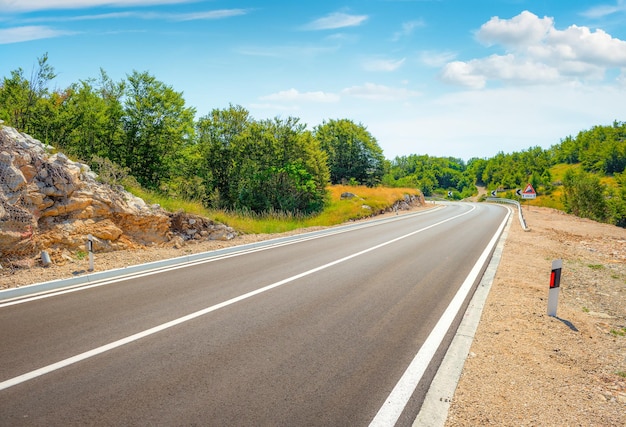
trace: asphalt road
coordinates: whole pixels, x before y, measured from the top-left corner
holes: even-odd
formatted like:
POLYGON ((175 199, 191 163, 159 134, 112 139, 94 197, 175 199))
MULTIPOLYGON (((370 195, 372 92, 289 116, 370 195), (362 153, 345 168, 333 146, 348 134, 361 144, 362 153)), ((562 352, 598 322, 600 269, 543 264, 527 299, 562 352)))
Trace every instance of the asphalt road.
POLYGON ((0 305, 0 425, 116 425, 307 426, 361 426, 379 424, 411 425, 448 341, 445 337, 409 395, 408 403, 388 419, 382 414, 401 378, 430 335, 505 218, 506 208, 484 204, 451 204, 441 208, 304 236, 293 241, 212 258, 205 262, 68 293, 0 305))

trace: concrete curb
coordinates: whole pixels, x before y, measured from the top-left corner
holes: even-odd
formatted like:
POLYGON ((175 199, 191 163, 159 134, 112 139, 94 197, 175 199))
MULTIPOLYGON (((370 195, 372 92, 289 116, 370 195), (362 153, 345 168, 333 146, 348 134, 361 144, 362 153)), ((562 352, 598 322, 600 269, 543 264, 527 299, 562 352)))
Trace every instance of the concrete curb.
MULTIPOLYGON (((311 236, 313 233, 302 234, 243 245, 239 245, 228 248, 162 260, 115 269, 92 273, 70 278, 56 280, 29 285, 17 288, 12 288, 0 291, 0 302, 21 297, 44 293, 66 288, 89 285, 98 282, 128 277, 148 272, 186 264, 191 264, 217 258, 230 254, 288 242, 300 238, 304 235, 311 236)), ((324 233, 322 230, 314 233, 324 233)))

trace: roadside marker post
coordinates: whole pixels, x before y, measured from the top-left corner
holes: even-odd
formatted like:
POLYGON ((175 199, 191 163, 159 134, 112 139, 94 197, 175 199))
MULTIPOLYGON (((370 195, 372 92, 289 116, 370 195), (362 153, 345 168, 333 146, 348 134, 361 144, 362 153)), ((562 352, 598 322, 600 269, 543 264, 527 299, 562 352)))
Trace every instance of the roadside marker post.
POLYGON ((552 269, 550 277, 550 283, 547 314, 552 317, 556 317, 558 302, 558 298, 560 286, 560 282, 562 266, 562 259, 552 261, 552 269))
POLYGON ((88 235, 87 248, 89 256, 89 271, 94 271, 94 262, 93 241, 93 236, 90 234, 88 235))
POLYGON ((45 250, 41 252, 41 257, 42 265, 45 267, 49 267, 51 263, 51 260, 49 255, 47 251, 45 251, 45 250))

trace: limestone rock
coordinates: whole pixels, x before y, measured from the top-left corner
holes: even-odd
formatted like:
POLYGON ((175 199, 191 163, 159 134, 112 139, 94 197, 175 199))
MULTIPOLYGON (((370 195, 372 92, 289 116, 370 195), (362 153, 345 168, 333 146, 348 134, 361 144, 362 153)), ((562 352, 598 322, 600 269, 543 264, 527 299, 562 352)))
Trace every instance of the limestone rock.
POLYGON ((12 128, 0 125, 0 258, 18 259, 32 257, 43 250, 49 250, 52 260, 62 262, 67 256, 68 251, 76 251, 84 247, 88 234, 95 236, 95 251, 109 251, 170 242, 174 239, 178 243, 195 240, 226 240, 234 238, 237 234, 232 229, 202 217, 180 213, 175 214, 167 213, 157 205, 149 206, 145 202, 120 188, 114 188, 97 182, 96 176, 87 165, 72 161, 62 153, 50 154, 51 148, 37 140, 12 128))
POLYGON ((171 231, 182 237, 184 241, 195 240, 230 240, 238 235, 233 229, 222 224, 219 224, 207 218, 181 212, 170 214, 171 226, 171 231))

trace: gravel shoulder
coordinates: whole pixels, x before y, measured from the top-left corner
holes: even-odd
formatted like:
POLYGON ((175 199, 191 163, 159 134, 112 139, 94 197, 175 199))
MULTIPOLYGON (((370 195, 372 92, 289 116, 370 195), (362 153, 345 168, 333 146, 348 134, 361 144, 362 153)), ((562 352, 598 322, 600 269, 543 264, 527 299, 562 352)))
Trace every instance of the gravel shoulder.
POLYGON ((446 426, 625 426, 626 419, 626 229, 577 218, 552 209, 532 207, 524 209, 524 214, 531 231, 525 233, 516 220, 511 226, 496 275, 459 383, 451 404, 446 426), (547 302, 551 264, 554 259, 563 259, 563 265, 557 317, 547 316, 547 302))
MULTIPOLYGON (((510 229, 499 266, 448 415, 446 426, 622 426, 626 425, 626 229, 577 218, 552 209, 532 207, 523 209, 530 231, 525 233, 515 219, 510 229), (553 259, 564 259, 557 317, 547 316, 548 285, 553 259)), ((96 255, 96 272, 279 237, 275 235, 245 235, 227 242, 212 241, 190 244, 178 249, 171 247, 151 247, 96 255)), ((48 267, 0 270, 0 289, 25 285, 84 274, 88 267, 87 259, 65 259, 64 263, 48 267)), ((287 235, 310 230, 297 230, 287 235)))

